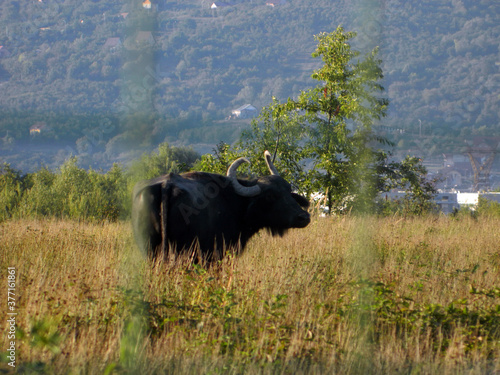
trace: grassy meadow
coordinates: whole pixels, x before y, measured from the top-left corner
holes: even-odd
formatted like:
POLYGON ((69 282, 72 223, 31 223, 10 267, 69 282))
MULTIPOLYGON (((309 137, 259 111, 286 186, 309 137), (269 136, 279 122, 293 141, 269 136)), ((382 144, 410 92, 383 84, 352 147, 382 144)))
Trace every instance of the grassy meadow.
MULTIPOLYGON (((16 267, 16 371, 20 373, 73 374, 368 374, 500 374, 500 218, 436 217, 422 218, 315 218, 306 229, 291 231, 283 237, 272 237, 264 232, 255 237, 241 256, 229 257, 209 270, 182 260, 152 263, 144 260, 136 249, 128 222, 100 224, 57 220, 10 220, 0 223, 0 301, 7 301, 7 267, 16 267)), ((1 352, 7 352, 7 304, 2 302, 1 352)), ((2 355, 0 373, 9 371, 7 355, 2 355)))

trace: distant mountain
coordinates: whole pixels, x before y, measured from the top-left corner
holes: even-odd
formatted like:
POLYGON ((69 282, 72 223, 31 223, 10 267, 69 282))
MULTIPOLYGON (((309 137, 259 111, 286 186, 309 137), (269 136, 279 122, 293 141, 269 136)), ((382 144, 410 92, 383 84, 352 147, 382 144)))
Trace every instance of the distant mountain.
POLYGON ((411 133, 453 138, 473 134, 500 134, 500 72, 499 43, 500 37, 499 2, 494 0, 428 0, 417 2, 350 0, 300 0, 274 1, 254 0, 225 2, 193 1, 150 0, 150 7, 142 1, 48 0, 5 0, 0 5, 0 139, 8 129, 15 142, 30 139, 29 129, 35 122, 44 121, 50 124, 51 133, 37 135, 37 141, 64 140, 77 153, 99 152, 110 160, 133 147, 146 148, 165 140, 184 143, 214 143, 223 138, 233 140, 242 122, 224 121, 235 108, 248 103, 258 108, 268 104, 273 96, 284 100, 315 84, 309 76, 321 63, 310 56, 316 44, 312 35, 333 30, 341 23, 346 30, 359 32, 353 46, 364 52, 379 45, 385 76, 384 85, 391 104, 384 125, 411 133))
POLYGON ((474 1, 455 0, 451 1, 427 1, 398 4, 394 1, 386 1, 386 20, 384 24, 385 44, 383 49, 384 69, 387 79, 386 87, 391 101, 391 115, 390 123, 399 126, 416 129, 419 118, 427 127, 438 128, 443 125, 448 125, 453 128, 486 126, 499 131, 500 87, 500 60, 499 55, 500 25, 500 3, 495 1, 474 1))

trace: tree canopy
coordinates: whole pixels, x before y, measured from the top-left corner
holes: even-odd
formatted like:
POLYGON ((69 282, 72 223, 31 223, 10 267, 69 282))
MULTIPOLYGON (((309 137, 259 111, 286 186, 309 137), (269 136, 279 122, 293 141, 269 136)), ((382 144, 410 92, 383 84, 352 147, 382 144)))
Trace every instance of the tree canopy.
POLYGON ((354 211, 373 212, 376 198, 379 193, 395 186, 407 187, 415 191, 426 191, 429 201, 433 191, 432 185, 424 183, 425 168, 407 160, 400 164, 394 162, 388 165, 388 153, 379 147, 391 144, 386 139, 376 136, 372 130, 373 121, 381 119, 385 115, 389 100, 380 96, 384 87, 379 83, 383 77, 376 49, 363 56, 351 47, 350 40, 356 35, 339 27, 333 32, 319 34, 316 38, 318 45, 312 56, 322 58, 323 65, 312 73, 312 78, 320 82, 315 87, 302 92, 296 100, 290 99, 280 104, 276 98, 260 114, 261 123, 254 121, 250 130, 243 132, 241 140, 233 151, 227 146, 219 147, 215 156, 204 156, 200 166, 206 170, 219 170, 224 161, 229 162, 227 156, 239 153, 250 157, 254 164, 252 168, 255 173, 265 173, 262 160, 263 151, 267 149, 279 158, 275 162, 283 177, 292 182, 295 188, 307 194, 322 194, 329 214, 354 211))

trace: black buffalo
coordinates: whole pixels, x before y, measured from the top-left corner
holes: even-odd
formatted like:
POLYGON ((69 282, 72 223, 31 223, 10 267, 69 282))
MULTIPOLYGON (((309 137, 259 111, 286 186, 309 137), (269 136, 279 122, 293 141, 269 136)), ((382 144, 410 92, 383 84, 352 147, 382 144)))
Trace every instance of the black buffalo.
POLYGON ((290 228, 304 228, 310 223, 310 216, 307 211, 308 203, 307 199, 291 191, 291 185, 279 175, 271 160, 270 154, 266 150, 265 159, 271 174, 252 180, 236 179, 236 169, 244 162, 250 163, 247 158, 240 158, 233 162, 227 172, 227 176, 201 172, 190 172, 179 175, 171 173, 154 179, 140 182, 134 187, 133 198, 132 220, 135 238, 140 248, 147 254, 153 258, 166 255, 170 252, 176 254, 189 251, 196 251, 201 258, 210 261, 218 258, 223 255, 225 249, 242 250, 250 238, 261 229, 266 228, 274 235, 282 235, 290 228))

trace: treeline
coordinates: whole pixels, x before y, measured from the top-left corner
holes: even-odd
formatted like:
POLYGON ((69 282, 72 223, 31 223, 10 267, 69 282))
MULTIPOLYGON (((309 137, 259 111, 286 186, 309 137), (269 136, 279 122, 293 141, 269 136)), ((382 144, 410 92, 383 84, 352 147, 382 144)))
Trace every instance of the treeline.
POLYGON ((116 220, 127 211, 125 197, 127 190, 127 180, 119 167, 115 167, 105 174, 81 169, 76 166, 75 159, 71 159, 61 167, 57 173, 46 169, 23 176, 18 171, 10 169, 8 165, 4 165, 1 178, 1 219, 12 217, 52 217, 90 220, 95 219, 116 220))
POLYGON ((43 168, 36 172, 25 174, 12 168, 7 163, 0 167, 0 220, 25 217, 48 217, 91 220, 104 220, 113 221, 126 218, 130 215, 131 203, 131 194, 134 184, 140 180, 154 177, 171 172, 181 172, 189 170, 199 157, 194 151, 188 148, 177 148, 162 144, 156 152, 144 155, 127 169, 116 164, 107 172, 88 170, 78 167, 76 158, 68 159, 56 172, 43 168))
MULTIPOLYGON (((77 166, 76 158, 70 159, 57 170, 53 171, 45 168, 33 173, 24 174, 6 164, 0 167, 0 221, 15 218, 39 218, 43 217, 95 221, 112 221, 128 219, 131 213, 132 191, 136 182, 172 172, 181 173, 190 170, 203 170, 223 174, 236 155, 231 153, 228 145, 220 145, 210 157, 206 155, 202 158, 190 148, 170 146, 162 143, 157 151, 144 155, 127 169, 116 164, 107 172, 83 169, 77 166)), ((372 207, 371 213, 384 216, 397 214, 406 216, 411 215, 423 215, 437 212, 431 201, 432 195, 424 199, 414 194, 422 187, 420 182, 409 188, 407 197, 399 201, 378 200, 372 207)), ((500 203, 480 199, 478 207, 473 211, 466 208, 456 212, 453 216, 469 215, 476 217, 481 215, 500 216, 500 203)), ((313 205, 311 209, 319 213, 323 212, 325 202, 321 199, 314 200, 313 196, 309 195, 313 205)), ((311 186, 306 183, 297 187, 303 191, 310 190, 311 186)), ((256 171, 260 167, 256 162, 256 171)))

